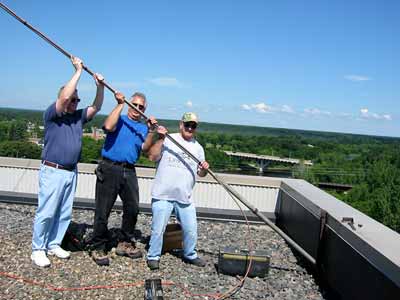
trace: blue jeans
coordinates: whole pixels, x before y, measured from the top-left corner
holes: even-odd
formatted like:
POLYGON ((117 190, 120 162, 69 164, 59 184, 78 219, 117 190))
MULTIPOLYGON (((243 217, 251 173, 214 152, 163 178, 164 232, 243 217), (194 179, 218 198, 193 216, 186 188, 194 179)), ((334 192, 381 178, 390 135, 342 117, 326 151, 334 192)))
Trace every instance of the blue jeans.
POLYGON ((42 164, 40 168, 39 177, 38 207, 36 211, 33 229, 32 246, 32 250, 48 250, 60 246, 66 231, 71 221, 73 201, 77 182, 77 170, 70 171, 53 168, 42 164))
POLYGON ((160 260, 163 241, 163 235, 172 211, 174 210, 178 220, 182 226, 183 234, 183 243, 184 251, 183 253, 184 257, 191 260, 197 258, 197 253, 195 249, 197 241, 197 225, 196 212, 194 204, 183 204, 176 201, 172 201, 152 199, 152 220, 150 246, 147 255, 147 260, 160 260))

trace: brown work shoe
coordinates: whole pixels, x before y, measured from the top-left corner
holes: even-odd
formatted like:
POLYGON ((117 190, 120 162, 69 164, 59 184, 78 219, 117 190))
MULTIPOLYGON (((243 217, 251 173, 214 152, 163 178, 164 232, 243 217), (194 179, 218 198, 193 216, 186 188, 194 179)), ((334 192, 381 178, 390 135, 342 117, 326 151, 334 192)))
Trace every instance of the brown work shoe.
POLYGON ((116 254, 120 256, 126 256, 133 259, 141 258, 142 256, 142 252, 129 242, 119 242, 116 249, 116 254))
POLYGON ((107 255, 104 250, 93 250, 92 252, 91 250, 91 255, 92 259, 96 262, 97 265, 102 266, 108 266, 109 264, 109 259, 107 255))

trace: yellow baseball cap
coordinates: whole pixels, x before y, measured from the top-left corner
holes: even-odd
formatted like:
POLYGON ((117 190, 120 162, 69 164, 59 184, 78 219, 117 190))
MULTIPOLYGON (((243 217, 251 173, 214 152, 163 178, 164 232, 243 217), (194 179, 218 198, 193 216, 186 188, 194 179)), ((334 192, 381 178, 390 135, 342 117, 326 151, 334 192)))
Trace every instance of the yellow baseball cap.
POLYGON ((182 117, 182 121, 185 122, 192 122, 199 123, 198 118, 196 114, 192 112, 186 112, 182 117))

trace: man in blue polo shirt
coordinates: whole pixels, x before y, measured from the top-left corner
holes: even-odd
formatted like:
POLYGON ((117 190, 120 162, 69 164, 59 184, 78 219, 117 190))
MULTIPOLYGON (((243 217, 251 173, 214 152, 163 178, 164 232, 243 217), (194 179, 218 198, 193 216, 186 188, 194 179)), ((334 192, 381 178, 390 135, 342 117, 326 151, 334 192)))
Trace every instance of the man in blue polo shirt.
MULTIPOLYGON (((153 133, 148 134, 150 128, 158 122, 151 116, 147 124, 141 123, 141 114, 133 108, 129 107, 127 115, 121 115, 124 105, 124 94, 116 93, 117 105, 109 115, 105 121, 103 128, 107 133, 106 139, 102 151, 102 160, 96 169, 97 181, 96 179, 95 210, 91 256, 98 265, 109 265, 109 259, 106 252, 109 239, 109 234, 107 226, 110 212, 119 194, 123 204, 123 213, 121 231, 122 235, 119 239, 116 251, 117 255, 129 257, 133 259, 142 257, 141 251, 135 247, 134 238, 134 232, 139 210, 139 188, 135 168, 135 164, 142 151, 146 152, 151 146, 153 133)), ((134 93, 129 102, 142 112, 144 112, 147 104, 145 95, 141 93, 134 93)))
POLYGON ((77 90, 77 85, 83 70, 83 62, 78 58, 73 56, 71 60, 76 72, 66 85, 61 88, 56 102, 50 105, 44 114, 45 136, 42 154, 42 163, 40 167, 39 178, 38 209, 37 207, 33 228, 32 251, 31 258, 34 264, 40 267, 47 267, 51 265, 47 255, 53 255, 66 260, 71 254, 60 247, 63 238, 71 220, 73 202, 77 181, 77 165, 81 153, 83 125, 92 119, 101 108, 103 101, 104 93, 103 76, 99 74, 94 75, 97 91, 93 104, 87 108, 76 110, 80 101, 77 90))

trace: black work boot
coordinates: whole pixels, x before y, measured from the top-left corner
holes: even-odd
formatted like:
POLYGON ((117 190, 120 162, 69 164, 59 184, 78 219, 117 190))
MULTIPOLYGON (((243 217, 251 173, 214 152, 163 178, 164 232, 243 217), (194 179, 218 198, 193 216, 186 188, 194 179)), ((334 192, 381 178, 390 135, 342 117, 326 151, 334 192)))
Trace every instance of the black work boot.
POLYGON ((159 269, 159 261, 157 260, 147 260, 147 266, 148 266, 150 270, 155 270, 159 269))
POLYGON ((91 251, 91 255, 92 259, 96 262, 97 265, 102 266, 108 266, 109 264, 109 259, 107 255, 104 250, 98 250, 94 249, 96 250, 91 251))
POLYGON ((143 256, 141 251, 129 242, 119 242, 116 249, 116 254, 120 256, 125 256, 134 259, 140 258, 143 256))
POLYGON ((186 263, 194 265, 200 267, 204 267, 206 266, 206 262, 202 259, 198 257, 197 258, 191 259, 183 258, 183 261, 186 263))

